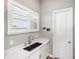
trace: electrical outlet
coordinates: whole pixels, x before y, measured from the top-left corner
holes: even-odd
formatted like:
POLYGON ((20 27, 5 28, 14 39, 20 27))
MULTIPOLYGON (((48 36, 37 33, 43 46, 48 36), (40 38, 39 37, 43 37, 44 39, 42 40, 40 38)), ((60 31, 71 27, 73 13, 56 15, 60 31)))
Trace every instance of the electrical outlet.
POLYGON ((14 41, 12 40, 10 40, 10 45, 13 45, 14 43, 14 41))

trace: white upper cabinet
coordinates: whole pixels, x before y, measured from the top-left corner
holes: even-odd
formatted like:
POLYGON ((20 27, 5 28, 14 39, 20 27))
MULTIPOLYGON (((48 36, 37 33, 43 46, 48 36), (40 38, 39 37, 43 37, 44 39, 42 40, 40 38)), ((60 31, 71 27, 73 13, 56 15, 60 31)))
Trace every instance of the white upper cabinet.
POLYGON ((8 25, 8 29, 7 33, 10 34, 16 34, 23 33, 32 32, 39 31, 39 13, 35 12, 32 10, 26 7, 25 7, 17 2, 13 0, 8 0, 8 4, 7 7, 8 5, 7 9, 7 13, 8 25))

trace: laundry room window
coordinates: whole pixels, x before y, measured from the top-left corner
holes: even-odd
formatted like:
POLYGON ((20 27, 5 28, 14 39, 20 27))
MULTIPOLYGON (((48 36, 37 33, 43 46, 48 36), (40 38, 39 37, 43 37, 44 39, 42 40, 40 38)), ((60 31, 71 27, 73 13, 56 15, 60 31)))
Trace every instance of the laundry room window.
POLYGON ((25 33, 28 32, 39 31, 39 14, 36 12, 35 12, 32 10, 28 8, 17 2, 13 0, 9 0, 8 3, 9 1, 8 6, 8 33, 16 34, 19 33, 23 33, 21 32, 25 33))

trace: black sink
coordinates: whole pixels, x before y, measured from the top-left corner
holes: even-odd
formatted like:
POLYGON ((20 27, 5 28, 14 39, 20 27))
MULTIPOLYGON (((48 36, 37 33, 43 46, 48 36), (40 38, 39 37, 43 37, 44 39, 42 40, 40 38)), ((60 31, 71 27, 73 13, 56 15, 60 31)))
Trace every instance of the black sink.
POLYGON ((27 47, 23 48, 25 50, 30 51, 41 45, 42 43, 37 42, 27 47))

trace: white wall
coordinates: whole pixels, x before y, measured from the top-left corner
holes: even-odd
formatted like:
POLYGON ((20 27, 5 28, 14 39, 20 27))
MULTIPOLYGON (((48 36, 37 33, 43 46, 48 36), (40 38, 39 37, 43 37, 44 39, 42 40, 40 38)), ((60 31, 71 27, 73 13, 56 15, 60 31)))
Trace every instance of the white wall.
POLYGON ((50 48, 50 54, 52 51, 52 45, 53 33, 52 28, 53 30, 52 24, 53 26, 53 18, 52 20, 53 15, 52 14, 53 10, 66 8, 70 7, 74 7, 74 2, 75 4, 74 0, 41 0, 41 27, 47 27, 48 29, 48 27, 52 29, 50 30, 52 31, 48 32, 44 30, 41 31, 41 36, 50 38, 51 39, 50 48))
MULTIPOLYGON (((5 45, 5 49, 7 49, 14 46, 18 45, 25 42, 25 40, 26 42, 28 38, 28 34, 29 36, 30 34, 36 36, 37 35, 38 37, 39 33, 40 32, 33 33, 29 33, 21 34, 11 35, 7 35, 7 2, 8 4, 7 0, 5 0, 5 16, 4 14, 5 18, 5 24, 4 22, 5 26, 4 25, 5 29, 5 41, 4 39, 5 43, 4 41, 5 45), (13 44, 11 46, 10 42, 13 41, 13 44)), ((40 1, 38 0, 15 0, 26 7, 30 8, 31 9, 36 12, 40 13, 40 1)))
POLYGON ((41 0, 41 4, 42 2, 41 7, 41 16, 42 22, 42 26, 51 27, 52 27, 52 11, 56 9, 60 9, 64 8, 73 7, 74 5, 74 0, 41 0))
POLYGON ((36 12, 40 13, 40 0, 14 0, 25 6, 26 7, 30 8, 31 9, 36 12))

